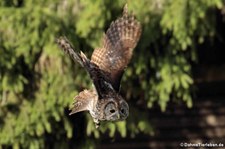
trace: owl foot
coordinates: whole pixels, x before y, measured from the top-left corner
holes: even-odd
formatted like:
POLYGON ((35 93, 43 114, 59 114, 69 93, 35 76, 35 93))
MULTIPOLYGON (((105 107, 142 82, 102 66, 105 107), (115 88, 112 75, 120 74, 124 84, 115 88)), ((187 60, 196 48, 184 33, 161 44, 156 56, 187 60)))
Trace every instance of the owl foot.
POLYGON ((100 125, 100 123, 95 123, 96 130, 97 129, 98 129, 100 125))
POLYGON ((99 128, 100 124, 99 120, 97 119, 93 119, 95 124, 95 127, 98 128, 99 128))

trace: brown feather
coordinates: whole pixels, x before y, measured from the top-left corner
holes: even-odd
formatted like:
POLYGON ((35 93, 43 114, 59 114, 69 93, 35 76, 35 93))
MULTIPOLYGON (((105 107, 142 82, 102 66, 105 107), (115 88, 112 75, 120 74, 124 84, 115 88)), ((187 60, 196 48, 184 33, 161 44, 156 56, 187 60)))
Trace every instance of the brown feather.
POLYGON ((71 111, 69 115, 74 114, 78 112, 90 110, 94 104, 93 102, 96 102, 97 98, 96 100, 97 94, 93 91, 95 90, 86 90, 85 88, 85 90, 81 92, 76 96, 75 97, 74 99, 75 101, 73 104, 72 108, 70 108, 71 111))
POLYGON ((100 48, 96 48, 93 53, 92 55, 91 62, 92 62, 97 65, 100 69, 109 74, 111 74, 109 78, 115 90, 119 91, 120 81, 122 76, 125 68, 128 64, 129 63, 132 56, 133 50, 139 40, 141 32, 141 26, 140 24, 135 18, 132 14, 128 14, 127 7, 125 5, 123 15, 115 21, 111 23, 111 24, 105 35, 103 37, 103 46, 100 48))

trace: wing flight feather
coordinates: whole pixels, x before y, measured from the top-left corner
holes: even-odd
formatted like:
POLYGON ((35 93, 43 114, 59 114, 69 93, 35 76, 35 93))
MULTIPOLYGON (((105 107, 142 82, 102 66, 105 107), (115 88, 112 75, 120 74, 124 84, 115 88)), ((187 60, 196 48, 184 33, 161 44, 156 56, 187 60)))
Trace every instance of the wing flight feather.
POLYGON ((130 61, 130 60, 132 56, 133 50, 139 40, 141 33, 141 27, 140 23, 136 20, 133 14, 129 14, 127 9, 127 5, 125 5, 122 17, 119 18, 113 22, 111 24, 109 28, 106 32, 103 37, 102 46, 101 48, 96 48, 93 53, 91 58, 91 62, 92 62, 98 66, 102 71, 108 73, 109 75, 110 83, 113 85, 114 89, 118 91, 120 86, 120 81, 123 74, 124 70, 130 61))

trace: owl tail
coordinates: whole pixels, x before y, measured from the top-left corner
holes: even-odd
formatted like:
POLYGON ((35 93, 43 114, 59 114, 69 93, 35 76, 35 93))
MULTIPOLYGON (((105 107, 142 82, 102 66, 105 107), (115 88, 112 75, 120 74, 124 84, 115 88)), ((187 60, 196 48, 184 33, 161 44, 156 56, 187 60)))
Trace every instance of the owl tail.
POLYGON ((86 90, 85 88, 85 90, 81 92, 76 96, 75 96, 74 100, 75 100, 72 107, 70 108, 71 112, 68 114, 70 115, 83 111, 92 110, 93 103, 96 103, 97 94, 96 93, 94 90, 86 90))
POLYGON ((57 42, 57 43, 60 47, 61 48, 62 48, 64 52, 71 56, 74 61, 80 63, 82 67, 83 67, 87 70, 89 70, 90 66, 90 61, 85 55, 82 51, 79 53, 75 52, 74 48, 73 48, 72 44, 70 44, 69 40, 65 37, 62 37, 58 38, 56 42, 57 42))

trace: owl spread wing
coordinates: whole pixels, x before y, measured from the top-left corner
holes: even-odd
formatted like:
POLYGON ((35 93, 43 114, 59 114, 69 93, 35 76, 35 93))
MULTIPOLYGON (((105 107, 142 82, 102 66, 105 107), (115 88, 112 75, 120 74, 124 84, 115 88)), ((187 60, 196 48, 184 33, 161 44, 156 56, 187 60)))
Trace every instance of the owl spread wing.
POLYGON ((127 5, 125 5, 122 17, 118 18, 116 21, 112 22, 109 28, 104 35, 103 40, 103 44, 101 48, 96 48, 93 53, 91 58, 91 62, 95 64, 104 72, 108 74, 108 77, 114 89, 118 91, 119 90, 121 78, 123 74, 125 68, 128 64, 132 56, 133 49, 134 49, 140 37, 141 31, 141 26, 139 22, 135 19, 134 15, 128 13, 127 9, 127 5))
POLYGON ((108 75, 101 70, 97 65, 93 63, 87 58, 83 52, 77 53, 74 49, 72 45, 66 37, 61 37, 57 39, 57 43, 63 50, 65 52, 72 57, 72 59, 76 62, 80 63, 82 67, 84 67, 87 72, 88 72, 93 82, 99 98, 103 98, 106 94, 107 96, 108 92, 113 91, 112 87, 111 86, 108 82, 109 82, 108 75))

